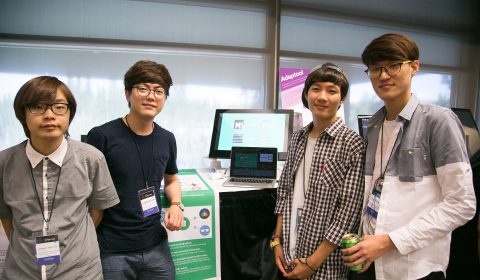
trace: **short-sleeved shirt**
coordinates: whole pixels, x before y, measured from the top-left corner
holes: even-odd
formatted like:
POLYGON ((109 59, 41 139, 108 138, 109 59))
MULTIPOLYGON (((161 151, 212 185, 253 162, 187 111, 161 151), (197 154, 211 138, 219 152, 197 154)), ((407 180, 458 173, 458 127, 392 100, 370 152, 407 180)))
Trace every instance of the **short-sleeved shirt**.
POLYGON ((40 199, 35 191, 34 181, 37 190, 42 190, 43 182, 42 177, 43 161, 47 160, 46 167, 49 210, 52 206, 53 195, 51 190, 55 188, 58 178, 58 183, 53 210, 49 224, 49 233, 58 234, 61 258, 61 263, 47 266, 47 279, 76 279, 81 274, 83 279, 101 279, 101 266, 94 225, 89 213, 89 209, 105 209, 119 202, 104 156, 96 149, 89 145, 69 139, 67 151, 59 167, 58 162, 46 159, 40 160, 36 166, 32 167, 26 152, 27 141, 0 152, 0 219, 12 219, 13 231, 5 260, 4 279, 39 279, 41 275, 41 267, 36 264, 35 249, 35 236, 42 233, 44 222, 42 214, 42 192, 38 192, 40 199))
POLYGON ((166 229, 162 226, 160 215, 161 211, 160 188, 164 174, 174 174, 178 173, 176 162, 176 144, 174 135, 156 124, 152 133, 146 136, 137 135, 131 131, 121 118, 119 118, 92 129, 88 134, 87 142, 98 148, 105 155, 110 172, 120 199, 120 203, 104 212, 102 222, 97 229, 97 233, 101 254, 139 252, 152 248, 167 239, 166 229), (146 184, 154 188, 158 206, 160 210, 158 213, 144 217, 139 198, 139 191, 146 188, 146 184))
MULTIPOLYGON (((456 115, 449 109, 421 102, 415 95, 411 95, 406 105, 395 119, 401 126, 386 169, 375 225, 375 235, 388 234, 396 248, 375 260, 375 270, 377 279, 419 279, 434 271, 445 272, 449 261, 451 231, 470 220, 475 214, 476 202, 472 179, 472 169, 469 163, 462 126, 456 115)), ((364 209, 366 208, 373 186, 372 180, 374 175, 375 166, 379 164, 375 156, 382 123, 386 116, 386 108, 382 107, 368 122, 368 143, 365 164, 365 178, 364 209)), ((369 232, 368 226, 369 214, 365 210, 362 217, 364 232, 369 232)))

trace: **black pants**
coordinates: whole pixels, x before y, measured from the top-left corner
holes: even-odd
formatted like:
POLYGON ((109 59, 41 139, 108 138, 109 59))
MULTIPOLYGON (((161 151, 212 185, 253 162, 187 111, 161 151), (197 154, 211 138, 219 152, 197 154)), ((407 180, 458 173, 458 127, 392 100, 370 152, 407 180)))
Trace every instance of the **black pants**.
MULTIPOLYGON (((350 272, 349 278, 347 279, 352 280, 374 280, 376 279, 375 274, 374 264, 372 264, 365 272, 361 273, 354 272, 354 271, 350 272)), ((424 277, 419 279, 420 280, 444 280, 445 278, 443 272, 439 271, 435 272, 433 272, 428 275, 424 277)))

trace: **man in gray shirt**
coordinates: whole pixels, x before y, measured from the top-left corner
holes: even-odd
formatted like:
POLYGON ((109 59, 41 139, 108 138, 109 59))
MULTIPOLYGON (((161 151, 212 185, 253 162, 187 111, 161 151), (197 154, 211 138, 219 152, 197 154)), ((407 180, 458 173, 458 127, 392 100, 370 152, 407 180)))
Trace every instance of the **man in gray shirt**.
POLYGON ((3 279, 103 279, 95 228, 101 221, 103 210, 118 203, 119 201, 103 154, 91 146, 68 138, 68 127, 75 114, 76 104, 74 97, 66 85, 54 77, 42 76, 29 81, 21 87, 15 98, 14 107, 16 115, 23 127, 28 140, 0 152, 0 219, 10 242, 5 261, 3 279))

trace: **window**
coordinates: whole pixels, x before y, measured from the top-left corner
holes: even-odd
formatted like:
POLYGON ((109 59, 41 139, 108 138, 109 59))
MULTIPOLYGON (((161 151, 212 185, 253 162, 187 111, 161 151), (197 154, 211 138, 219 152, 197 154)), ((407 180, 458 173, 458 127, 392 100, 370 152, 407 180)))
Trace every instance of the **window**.
POLYGON ((264 70, 265 59, 262 55, 227 52, 221 54, 203 51, 184 51, 181 56, 170 50, 150 50, 146 52, 134 48, 115 51, 114 49, 78 48, 71 46, 31 45, 26 44, 19 46, 0 46, 2 61, 0 68, 0 122, 2 129, 0 136, 0 151, 25 139, 22 127, 15 117, 13 109, 13 100, 20 87, 28 80, 39 75, 51 75, 56 76, 69 86, 77 100, 78 109, 69 131, 73 139, 80 140, 80 135, 85 134, 93 127, 123 116, 129 111, 124 94, 123 75, 133 63, 141 59, 150 59, 166 65, 173 77, 173 85, 165 107, 155 120, 158 124, 174 133, 177 140, 179 168, 188 168, 209 166, 208 153, 215 112, 216 108, 256 108, 261 109, 265 108, 264 81, 264 70))
MULTIPOLYGON (((357 115, 370 115, 374 113, 383 106, 383 101, 377 97, 373 89, 368 76, 364 74, 365 67, 364 65, 349 63, 322 58, 322 61, 314 61, 310 59, 294 59, 290 58, 281 60, 281 67, 302 68, 310 69, 314 66, 329 61, 334 63, 340 67, 345 72, 349 79, 350 87, 344 107, 343 115, 347 126, 356 131, 358 130, 357 119, 357 115)), ((421 100, 427 103, 433 104, 445 107, 450 107, 450 100, 452 84, 452 75, 447 73, 435 73, 422 68, 420 72, 412 79, 412 92, 421 100)), ((311 120, 311 116, 305 116, 303 120, 311 120)))

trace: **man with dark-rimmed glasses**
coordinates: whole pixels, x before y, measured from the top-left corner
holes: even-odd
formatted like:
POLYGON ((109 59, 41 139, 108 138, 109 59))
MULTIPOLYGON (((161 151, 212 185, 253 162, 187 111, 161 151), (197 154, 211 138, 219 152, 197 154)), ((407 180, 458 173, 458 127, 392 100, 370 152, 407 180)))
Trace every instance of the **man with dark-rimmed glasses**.
POLYGON ((28 140, 0 152, 0 218, 10 243, 6 256, 2 279, 79 279, 98 280, 103 279, 102 270, 95 228, 101 221, 104 209, 116 205, 119 201, 103 154, 92 146, 68 138, 68 129, 76 111, 76 101, 69 88, 54 76, 40 76, 27 81, 17 93, 14 103, 15 114, 22 125, 28 140))
POLYGON ((175 279, 175 269, 169 247, 166 230, 161 223, 162 204, 160 199, 162 178, 165 183, 164 192, 170 204, 163 221, 166 228, 170 230, 180 230, 183 223, 183 205, 181 201, 181 189, 177 175, 178 171, 176 163, 177 149, 174 135, 154 122, 154 118, 161 112, 167 100, 172 80, 166 67, 153 61, 143 60, 134 64, 124 75, 125 97, 130 109, 127 115, 94 128, 88 133, 87 142, 95 146, 105 154, 112 177, 120 199, 120 204, 104 212, 104 218, 97 231, 101 254, 104 276, 106 280, 127 279, 175 279))
POLYGON ((448 264, 451 233, 455 228, 465 223, 474 216, 476 206, 471 173, 462 127, 456 115, 449 109, 426 104, 417 99, 411 92, 412 77, 420 70, 419 51, 415 42, 407 36, 400 34, 385 34, 373 40, 365 49, 362 55, 362 61, 368 68, 366 72, 378 97, 383 100, 385 106, 378 111, 369 121, 368 128, 365 173, 365 190, 361 229, 362 241, 353 247, 343 250, 346 266, 354 266, 364 263, 364 268, 351 274, 351 279, 445 279, 445 272, 448 264))

